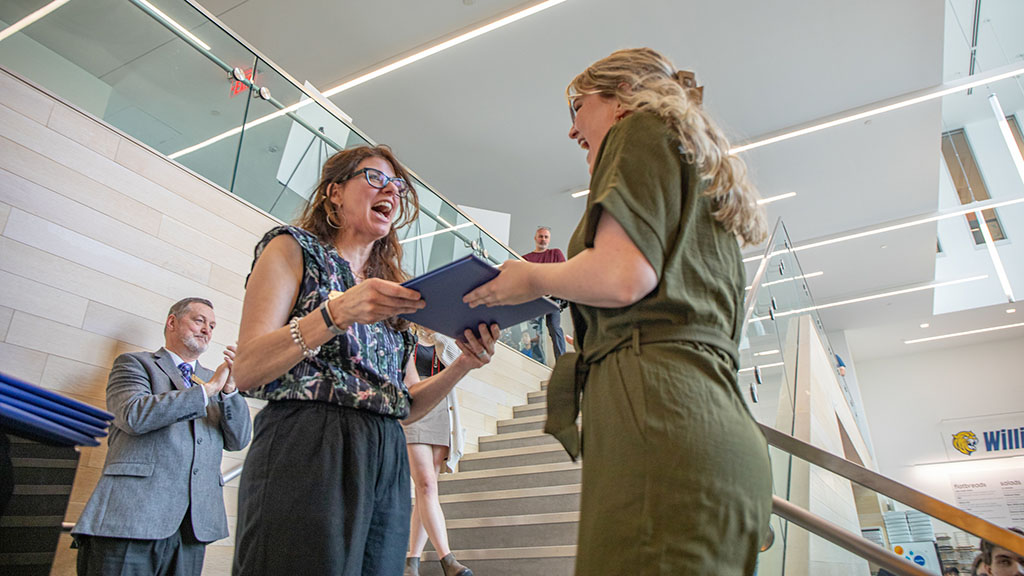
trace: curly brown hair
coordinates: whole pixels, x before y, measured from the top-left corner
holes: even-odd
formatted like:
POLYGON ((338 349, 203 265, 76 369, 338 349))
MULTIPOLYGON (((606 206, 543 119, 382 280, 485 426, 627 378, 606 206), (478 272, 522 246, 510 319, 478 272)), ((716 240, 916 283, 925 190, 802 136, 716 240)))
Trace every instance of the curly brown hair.
MULTIPOLYGON (((324 243, 332 245, 338 233, 345 225, 343 216, 328 199, 331 184, 340 184, 351 178, 363 161, 369 158, 379 158, 389 163, 393 169, 396 177, 404 179, 408 184, 407 192, 404 197, 398 199, 397 214, 387 235, 375 241, 363 271, 366 278, 378 278, 395 282, 406 281, 408 276, 401 267, 402 248, 398 238, 397 230, 415 221, 419 214, 418 196, 407 170, 403 167, 389 147, 380 144, 377 146, 361 146, 340 151, 329 158, 323 166, 321 177, 311 201, 304 210, 295 225, 314 234, 324 243)), ((395 329, 402 330, 408 328, 408 321, 392 318, 389 322, 395 329)))

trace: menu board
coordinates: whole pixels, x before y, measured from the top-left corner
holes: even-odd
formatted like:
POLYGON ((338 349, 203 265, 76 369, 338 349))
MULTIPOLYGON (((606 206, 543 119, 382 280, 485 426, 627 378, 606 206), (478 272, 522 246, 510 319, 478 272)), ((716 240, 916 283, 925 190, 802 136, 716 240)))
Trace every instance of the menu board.
POLYGON ((951 473, 950 478, 957 507, 999 526, 1011 526, 1024 524, 1024 469, 1010 469, 986 471, 951 473))

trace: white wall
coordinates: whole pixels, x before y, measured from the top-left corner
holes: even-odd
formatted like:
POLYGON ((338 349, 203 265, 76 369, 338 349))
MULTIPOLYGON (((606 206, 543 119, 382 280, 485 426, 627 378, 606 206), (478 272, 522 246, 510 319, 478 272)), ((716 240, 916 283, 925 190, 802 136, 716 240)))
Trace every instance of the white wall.
POLYGON ((511 215, 507 213, 479 208, 463 205, 459 205, 460 209, 484 229, 488 231, 493 237, 508 246, 509 242, 509 235, 511 220, 511 215))
MULTIPOLYGON (((857 428, 833 367, 834 360, 824 346, 810 316, 804 315, 789 324, 799 325, 798 352, 797 356, 794 437, 841 457, 847 457, 840 425, 848 434, 857 457, 870 468, 872 464, 866 445, 857 428)), ((801 460, 793 459, 789 481, 790 501, 827 520, 856 534, 861 527, 853 486, 849 480, 801 460)), ((867 576, 871 573, 865 560, 821 538, 798 529, 790 533, 786 553, 786 571, 799 574, 818 574, 867 576)))
POLYGON ((945 419, 973 417, 1024 410, 1024 338, 1015 338, 863 362, 858 365, 860 387, 873 436, 877 464, 881 473, 941 500, 955 504, 948 476, 950 472, 995 467, 1024 467, 1024 458, 1006 459, 926 466, 925 464, 946 462, 945 439, 940 430, 940 422, 945 419))

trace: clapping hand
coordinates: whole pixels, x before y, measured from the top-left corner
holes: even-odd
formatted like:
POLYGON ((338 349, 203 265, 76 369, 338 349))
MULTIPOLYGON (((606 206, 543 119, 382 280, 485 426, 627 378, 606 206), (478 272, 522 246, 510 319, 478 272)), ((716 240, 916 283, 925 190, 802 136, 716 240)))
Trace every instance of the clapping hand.
POLYGON ((236 388, 232 372, 233 364, 237 347, 234 345, 228 345, 224 351, 224 361, 217 368, 212 379, 208 382, 203 384, 207 397, 212 397, 219 392, 227 394, 234 392, 236 388))

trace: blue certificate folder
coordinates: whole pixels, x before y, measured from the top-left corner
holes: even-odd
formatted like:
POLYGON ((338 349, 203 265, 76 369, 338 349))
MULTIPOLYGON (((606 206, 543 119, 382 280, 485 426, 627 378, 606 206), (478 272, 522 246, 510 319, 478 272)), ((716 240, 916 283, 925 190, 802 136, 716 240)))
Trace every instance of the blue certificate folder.
POLYGON ((109 423, 115 416, 110 413, 0 373, 0 429, 20 436, 53 444, 96 446, 100 444, 96 438, 106 436, 109 423))
POLYGON ((464 330, 470 329, 476 334, 479 323, 498 324, 502 329, 558 310, 557 305, 544 297, 520 305, 471 308, 461 300, 468 293, 499 275, 499 270, 476 256, 469 255, 404 283, 403 286, 419 291, 426 303, 426 307, 412 314, 401 315, 412 322, 453 338, 462 338, 464 330))

